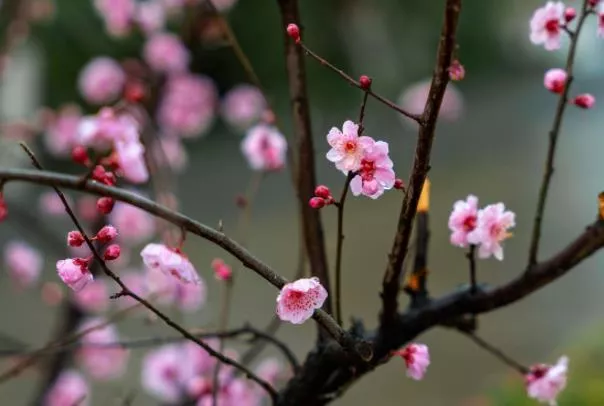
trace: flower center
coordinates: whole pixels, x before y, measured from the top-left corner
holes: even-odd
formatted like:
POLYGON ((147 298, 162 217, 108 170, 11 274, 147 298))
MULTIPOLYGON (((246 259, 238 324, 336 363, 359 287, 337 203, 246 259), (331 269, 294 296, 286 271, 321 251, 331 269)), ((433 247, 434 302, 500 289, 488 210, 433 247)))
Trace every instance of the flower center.
POLYGON ((352 153, 356 151, 356 146, 357 148, 356 142, 352 141, 348 141, 344 144, 344 148, 347 153, 352 153))
POLYGON ((365 181, 369 181, 373 179, 376 170, 375 163, 374 161, 370 161, 363 159, 361 162, 360 174, 363 180, 365 181))
POLYGON ((475 229, 476 227, 476 220, 477 220, 476 216, 469 216, 464 220, 463 225, 464 231, 469 232, 475 229))
POLYGON ((558 19, 551 19, 546 22, 545 27, 546 31, 550 34, 558 34, 560 26, 559 21, 558 19))

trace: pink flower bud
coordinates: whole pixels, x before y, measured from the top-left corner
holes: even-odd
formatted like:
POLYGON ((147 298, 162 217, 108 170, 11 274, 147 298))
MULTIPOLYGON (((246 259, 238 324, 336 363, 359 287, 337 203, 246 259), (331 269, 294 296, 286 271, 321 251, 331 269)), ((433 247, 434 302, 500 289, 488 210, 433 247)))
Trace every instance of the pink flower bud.
POLYGON ((117 244, 113 244, 109 246, 105 249, 104 255, 104 259, 107 261, 111 261, 116 259, 119 258, 121 251, 121 247, 117 244))
POLYGON ((78 231, 70 231, 67 236, 67 240, 68 246, 73 247, 80 247, 85 241, 85 240, 82 234, 78 231))
POLYGON ((88 154, 86 148, 82 146, 75 146, 72 151, 72 160, 76 163, 83 165, 87 165, 90 162, 88 154))
POLYGON ((361 88, 366 90, 369 89, 372 83, 372 79, 369 77, 365 75, 361 75, 359 79, 360 86, 361 88))
POLYGON ((290 37, 297 43, 299 43, 301 39, 300 38, 300 32, 299 27, 295 24, 289 24, 287 27, 287 32, 290 37))
POLYGON ((313 209, 320 209, 325 206, 325 200, 319 197, 314 197, 310 199, 309 204, 313 209))
POLYGON ((464 79, 465 75, 465 69, 463 65, 457 60, 454 60, 451 64, 448 69, 449 76, 451 80, 456 81, 460 81, 464 79))
POLYGON ((112 210, 114 206, 115 202, 112 198, 108 197, 102 197, 97 200, 97 210, 102 214, 109 214, 112 210))
POLYGON ((56 265, 58 274, 62 281, 74 291, 78 291, 85 287, 90 282, 93 280, 93 276, 86 266, 83 264, 88 262, 80 258, 70 259, 67 259, 58 261, 56 265))
POLYGON ((593 107, 595 103, 595 98, 593 95, 589 94, 585 93, 587 94, 581 94, 575 97, 573 101, 573 105, 574 104, 577 106, 585 109, 589 109, 593 107))
POLYGON ((589 6, 593 7, 597 6, 597 5, 599 1, 600 0, 589 0, 588 3, 589 6))
POLYGON ((567 79, 567 73, 562 69, 551 69, 546 72, 544 79, 544 86, 549 90, 554 93, 560 94, 564 91, 567 79))
POLYGON ((404 189, 404 183, 402 179, 398 178, 395 179, 394 187, 395 189, 402 190, 404 189))
POLYGON ((319 185, 315 188, 315 192, 314 192, 316 196, 324 199, 328 199, 331 195, 331 193, 328 187, 324 185, 319 185))
POLYGON ((219 280, 226 281, 231 279, 232 275, 232 271, 231 267, 226 264, 222 259, 217 258, 212 261, 211 266, 215 273, 215 277, 219 280))
POLYGON ((0 222, 2 222, 8 215, 8 209, 5 201, 1 193, 0 194, 0 222))
POLYGON ((105 168, 101 165, 97 165, 93 170, 91 175, 92 179, 93 179, 99 182, 104 182, 105 176, 105 168))
POLYGON ((575 19, 576 15, 576 11, 575 8, 571 7, 567 7, 564 12, 564 18, 567 23, 568 23, 575 19))
POLYGON ((98 232, 95 238, 99 241, 103 243, 107 243, 113 240, 118 234, 117 229, 114 227, 110 225, 106 225, 98 232))
POLYGON ((132 103, 140 103, 145 99, 146 95, 146 90, 143 84, 137 81, 128 82, 125 87, 124 94, 124 98, 128 101, 132 103))

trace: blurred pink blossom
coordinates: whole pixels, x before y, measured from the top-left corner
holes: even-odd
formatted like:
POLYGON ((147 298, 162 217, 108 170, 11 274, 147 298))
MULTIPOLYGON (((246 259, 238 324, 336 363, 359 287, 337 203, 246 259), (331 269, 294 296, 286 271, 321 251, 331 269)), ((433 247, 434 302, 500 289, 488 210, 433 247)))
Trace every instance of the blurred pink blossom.
POLYGON ((231 267, 227 264, 220 258, 216 258, 211 262, 211 266, 214 272, 215 276, 218 280, 226 281, 231 279, 232 275, 232 271, 231 267))
POLYGON ((545 88, 552 92, 557 94, 561 94, 564 90, 566 85, 567 77, 568 76, 565 70, 556 68, 557 69, 551 69, 546 72, 544 76, 544 84, 545 88))
POLYGON ((87 116, 82 119, 78 127, 78 142, 83 145, 99 149, 106 149, 112 146, 112 144, 119 141, 127 143, 139 141, 139 127, 138 123, 131 115, 125 114, 118 114, 111 108, 101 108, 97 115, 87 116))
POLYGON ((350 183, 350 187, 353 195, 357 196, 362 194, 373 199, 380 197, 385 191, 393 188, 395 181, 395 174, 393 168, 393 161, 388 157, 389 149, 388 144, 383 141, 374 142, 371 138, 373 142, 364 152, 358 174, 354 177, 350 183))
POLYGON ((94 3, 97 10, 104 20, 107 31, 114 36, 124 36, 129 32, 134 15, 136 6, 136 0, 95 0, 94 3))
POLYGON ((149 178, 149 172, 148 172, 145 160, 145 149, 141 142, 137 140, 127 142, 117 141, 114 148, 120 168, 121 173, 125 179, 135 184, 145 183, 149 178))
POLYGON ((143 360, 142 369, 142 383, 143 387, 148 393, 165 402, 177 402, 183 397, 184 393, 185 383, 191 377, 187 372, 186 365, 189 360, 184 357, 179 346, 175 345, 165 345, 147 353, 143 360))
POLYGON ((76 105, 65 105, 59 109, 56 113, 52 113, 45 124, 44 142, 47 149, 52 155, 63 157, 68 156, 72 149, 77 143, 77 129, 82 116, 80 108, 76 105))
POLYGON ((78 86, 81 94, 87 102, 94 104, 106 104, 115 100, 119 97, 123 89, 126 78, 125 72, 118 62, 109 57, 101 56, 93 59, 87 63, 81 71, 78 78, 78 86))
POLYGON ((45 396, 42 405, 45 406, 62 406, 71 405, 86 406, 90 404, 89 393, 89 387, 83 376, 77 371, 69 369, 62 372, 45 396))
POLYGON ((10 277, 16 282, 17 286, 24 288, 32 286, 38 279, 42 270, 43 264, 43 259, 40 253, 27 243, 20 241, 10 241, 4 248, 4 261, 10 277))
MULTIPOLYGON (((398 104, 407 111, 413 114, 422 114, 427 100, 431 81, 425 80, 411 85, 402 92, 398 99, 398 104)), ((461 94, 454 85, 450 83, 447 87, 444 95, 439 114, 439 119, 446 121, 456 121, 461 115, 463 110, 464 104, 463 98, 461 94)), ((417 124, 411 119, 401 116, 405 123, 417 124)))
POLYGON ((425 374, 426 370, 430 363, 430 359, 428 347, 426 345, 417 343, 411 343, 402 349, 393 353, 400 356, 405 360, 407 368, 407 376, 415 380, 421 380, 425 374))
POLYGON ((277 358, 271 357, 263 360, 255 369, 256 374, 262 379, 266 381, 270 384, 274 386, 284 377, 284 368, 281 362, 277 358))
POLYGON ((147 40, 143 49, 143 55, 144 59, 154 71, 165 73, 181 73, 186 71, 189 63, 190 57, 189 52, 178 36, 171 33, 163 32, 152 34, 147 40))
POLYGON ((545 6, 541 7, 535 11, 530 21, 530 38, 531 42, 537 45, 543 44, 545 49, 549 51, 559 49, 561 41, 562 27, 565 23, 564 16, 565 5, 561 2, 548 1, 545 6))
POLYGON ((164 28, 166 20, 166 11, 161 0, 148 0, 143 2, 138 2, 136 6, 135 18, 142 31, 147 34, 151 34, 164 28))
MULTIPOLYGON (((101 328, 97 329, 85 334, 81 339, 82 347, 76 352, 76 357, 81 366, 86 370, 89 375, 98 380, 108 380, 115 379, 123 375, 126 369, 129 357, 129 350, 119 346, 103 347, 101 346, 119 342, 119 336, 115 326, 108 324, 101 328)), ((92 327, 106 323, 106 320, 102 318, 94 318, 85 321, 80 327, 80 331, 86 330, 92 327)))
POLYGON ((303 278, 287 284, 282 288, 277 298, 277 315, 283 321, 288 321, 294 324, 301 324, 313 316, 315 310, 321 308, 328 295, 327 292, 316 277, 311 278, 303 278))
POLYGON ((170 77, 163 90, 163 94, 160 102, 157 119, 164 132, 169 135, 176 135, 188 138, 194 138, 204 135, 209 129, 216 115, 217 101, 217 90, 212 80, 206 76, 187 74, 170 77))
POLYGON ((451 244, 460 247, 466 247, 469 245, 468 238, 468 234, 472 232, 476 227, 478 215, 478 198, 473 195, 469 195, 465 201, 461 200, 455 202, 449 218, 448 225, 452 233, 450 237, 451 244))
POLYGON ((284 167, 286 159, 287 142, 282 134, 276 128, 262 124, 259 124, 249 129, 242 142, 241 147, 243 153, 247 159, 252 169, 268 171, 280 169, 284 167))
POLYGON ((242 131, 257 123, 261 118, 267 107, 266 101, 261 91, 254 86, 246 84, 242 84, 231 89, 224 97, 222 101, 221 111, 224 119, 227 123, 236 129, 242 131))
POLYGON ((109 222, 115 226, 120 231, 119 240, 125 244, 132 246, 140 244, 152 238, 156 230, 154 218, 148 213, 138 208, 127 203, 119 202, 115 204, 113 211, 109 215, 109 222))
POLYGON ((542 403, 547 403, 551 406, 557 406, 556 398, 559 394, 566 386, 567 380, 568 358, 565 355, 558 360, 557 364, 552 366, 548 365, 536 365, 532 367, 530 372, 525 376, 528 396, 542 403))
POLYGON ((146 266, 151 270, 158 270, 167 275, 171 275, 178 280, 184 283, 202 284, 202 282, 194 266, 184 254, 180 250, 170 248, 162 244, 151 243, 146 245, 141 252, 141 256, 146 266))
POLYGON ((187 152, 183 145, 182 141, 178 138, 173 136, 162 136, 154 146, 154 150, 155 156, 160 158, 161 162, 167 164, 174 172, 182 172, 186 167, 188 163, 188 157, 187 152))
POLYGON ((82 290, 74 292, 74 301, 79 308, 85 312, 96 313, 100 313, 106 311, 109 306, 109 300, 110 292, 104 279, 97 279, 86 285, 82 290))
MULTIPOLYGON (((41 194, 39 204, 41 212, 47 215, 54 216, 62 216, 66 215, 65 208, 61 200, 57 194, 53 191, 49 191, 41 194)), ((71 208, 73 206, 73 202, 70 196, 65 195, 67 201, 71 208)))
POLYGON ((604 2, 600 2, 597 7, 597 14, 598 22, 597 33, 598 37, 603 38, 604 38, 604 2))

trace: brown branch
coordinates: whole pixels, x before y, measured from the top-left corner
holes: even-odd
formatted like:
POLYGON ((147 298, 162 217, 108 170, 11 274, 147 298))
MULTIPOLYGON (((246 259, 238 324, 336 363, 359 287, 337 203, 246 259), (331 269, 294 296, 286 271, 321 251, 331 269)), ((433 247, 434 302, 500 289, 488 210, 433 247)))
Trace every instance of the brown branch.
MULTIPOLYGON (((116 200, 128 203, 164 220, 168 221, 193 234, 201 237, 221 247, 241 261, 245 267, 253 271, 277 288, 281 288, 288 281, 277 273, 269 266, 253 255, 240 244, 228 237, 223 233, 196 221, 178 212, 156 203, 135 193, 119 188, 107 186, 90 180, 81 185, 78 177, 46 171, 40 171, 12 168, 0 168, 0 179, 6 182, 15 181, 22 181, 42 185, 53 186, 82 191, 95 195, 111 197, 116 200)), ((319 309, 315 311, 313 318, 341 345, 348 350, 359 353, 362 358, 370 357, 369 349, 366 343, 355 339, 337 324, 334 319, 323 310, 319 309)))
MULTIPOLYGON (((244 373, 246 377, 255 382, 267 392, 275 403, 277 394, 274 388, 267 382, 259 377, 253 372, 238 362, 215 350, 208 344, 196 337, 183 327, 158 309, 145 299, 139 296, 131 290, 121 281, 120 277, 111 270, 75 215, 64 195, 58 187, 53 186, 53 188, 63 204, 64 208, 74 225, 83 237, 94 258, 106 275, 118 284, 121 290, 116 296, 128 296, 140 303, 163 321, 163 322, 177 331, 184 337, 195 343, 201 347, 211 356, 217 359, 221 362, 231 366, 239 370, 244 373)), ((42 167, 32 152, 23 142, 21 145, 25 151, 30 157, 35 167, 42 171, 42 167)))
POLYGON ((325 66, 339 75, 350 84, 366 92, 366 93, 391 109, 396 111, 404 116, 409 118, 421 124, 422 119, 421 115, 410 113, 395 103, 369 89, 370 90, 365 90, 358 80, 356 80, 346 73, 315 53, 302 42, 301 41, 298 45, 310 56, 316 60, 322 65, 325 66))
POLYGON ((398 295, 404 261, 408 250, 408 246, 419 199, 430 165, 430 158, 437 120, 440 108, 449 79, 447 68, 449 67, 454 51, 456 43, 456 30, 461 9, 461 0, 447 0, 446 4, 444 21, 438 49, 437 60, 427 101, 421 120, 412 173, 410 178, 401 209, 396 233, 382 285, 382 302, 381 325, 384 329, 384 334, 388 334, 388 326, 394 322, 398 307, 398 295))
MULTIPOLYGON (((303 234, 310 265, 311 274, 318 277, 325 288, 331 292, 323 229, 319 211, 310 207, 308 203, 313 196, 316 183, 316 179, 313 142, 311 129, 310 110, 307 91, 306 74, 302 49, 295 44, 287 34, 285 28, 288 24, 293 23, 300 25, 300 19, 298 7, 298 0, 278 0, 280 8, 285 44, 285 54, 293 119, 294 131, 296 138, 296 147, 298 158, 296 174, 298 202, 302 222, 303 234)), ((326 301, 324 306, 327 313, 332 312, 331 299, 326 301)))
POLYGON ((472 293, 476 293, 478 290, 477 280, 476 261, 476 254, 475 256, 476 249, 476 245, 470 245, 469 251, 466 255, 469 265, 470 287, 472 293))
POLYGON ((347 176, 341 193, 340 199, 335 203, 337 210, 337 242, 336 253, 335 276, 335 312, 336 322, 340 325, 342 325, 341 293, 341 272, 343 255, 343 249, 344 235, 343 231, 344 209, 350 183, 356 174, 354 172, 350 172, 347 176))
POLYGON ((574 80, 573 71, 575 58, 579 36, 587 17, 590 13, 588 9, 589 0, 584 0, 581 10, 581 14, 578 21, 575 33, 569 31, 570 41, 570 46, 566 62, 566 67, 567 79, 565 87, 559 98, 553 123, 552 128, 549 133, 549 142, 543 177, 540 188, 537 206, 534 221, 528 261, 529 265, 536 263, 537 259, 542 228, 542 224, 545 207, 550 185, 554 170, 555 153, 565 111, 568 104, 568 97, 571 84, 574 80))

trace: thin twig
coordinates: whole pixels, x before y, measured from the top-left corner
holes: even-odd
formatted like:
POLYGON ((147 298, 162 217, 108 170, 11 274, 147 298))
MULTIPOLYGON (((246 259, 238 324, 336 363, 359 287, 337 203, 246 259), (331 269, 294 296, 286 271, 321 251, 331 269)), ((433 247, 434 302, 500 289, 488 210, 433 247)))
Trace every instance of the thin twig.
POLYGON ((340 199, 336 202, 337 214, 337 241, 336 254, 335 277, 335 310, 336 322, 340 325, 342 325, 342 321, 341 294, 342 296, 341 287, 341 282, 343 251, 344 234, 343 231, 344 209, 347 196, 351 181, 357 174, 351 171, 347 176, 341 193, 340 199))
POLYGON ((587 17, 590 13, 588 9, 589 0, 584 0, 580 15, 574 35, 570 35, 570 46, 566 62, 566 69, 567 77, 565 87, 559 98, 552 126, 552 128, 549 133, 549 143, 543 176, 540 188, 536 212, 535 214, 528 260, 528 264, 532 265, 537 262, 542 226, 543 217, 550 185, 554 169, 555 153, 565 111, 569 101, 568 97, 571 84, 574 79, 573 73, 574 63, 579 37, 587 17))
MULTIPOLYGON (((121 290, 117 295, 124 296, 128 296, 140 303, 152 312, 168 325, 180 333, 186 338, 194 342, 204 349, 209 355, 228 365, 240 370, 250 379, 262 387, 269 395, 275 403, 277 399, 277 393, 273 387, 267 382, 259 377, 253 372, 236 361, 215 350, 209 345, 196 337, 183 327, 159 310, 146 300, 129 289, 113 271, 109 268, 101 255, 83 228, 62 192, 57 187, 53 187, 60 199, 68 215, 77 229, 82 235, 95 260, 99 263, 105 274, 116 282, 120 286, 121 290)), ((39 170, 44 170, 31 150, 22 142, 22 147, 30 157, 33 163, 39 170)))
POLYGON ((524 366, 507 355, 504 352, 473 333, 462 331, 460 331, 476 344, 494 356, 505 364, 509 366, 520 373, 520 374, 525 375, 529 372, 529 368, 524 366))
POLYGON ((414 114, 407 111, 395 103, 376 93, 372 90, 365 90, 358 81, 354 79, 346 73, 315 53, 311 50, 300 40, 299 44, 305 52, 307 54, 316 60, 322 65, 327 67, 338 74, 350 84, 362 90, 389 108, 398 112, 404 116, 409 118, 421 124, 422 117, 418 114, 414 114))

